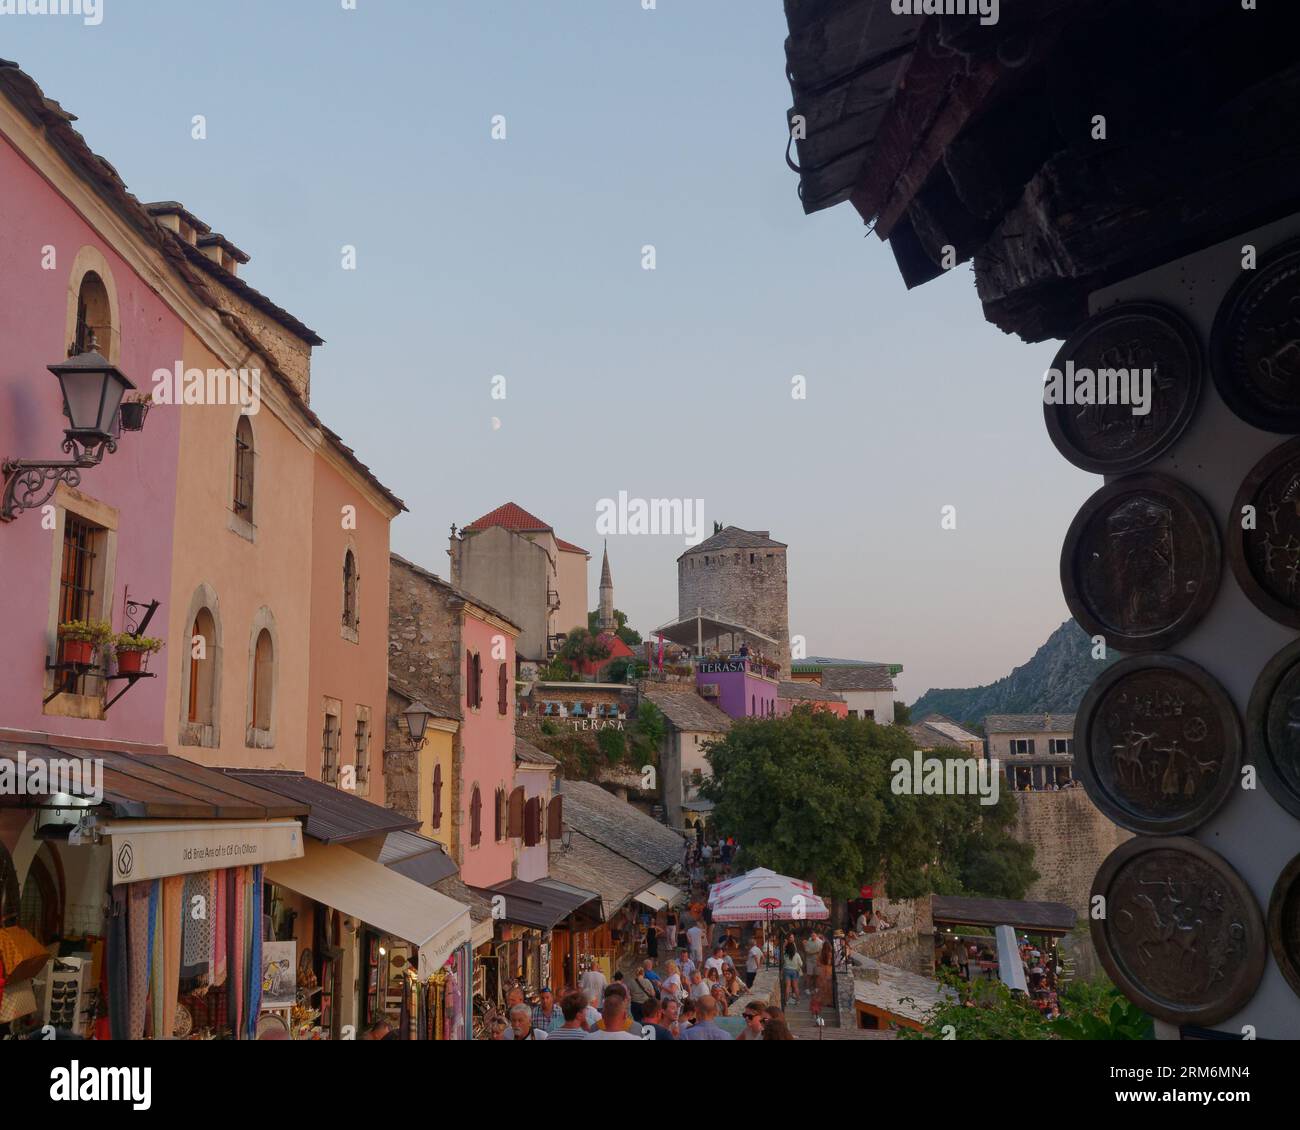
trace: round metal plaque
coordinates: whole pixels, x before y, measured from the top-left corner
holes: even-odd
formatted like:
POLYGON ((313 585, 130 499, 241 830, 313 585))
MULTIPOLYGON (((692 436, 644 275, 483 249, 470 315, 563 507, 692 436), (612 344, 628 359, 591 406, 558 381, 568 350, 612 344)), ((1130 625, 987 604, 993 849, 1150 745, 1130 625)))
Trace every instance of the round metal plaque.
POLYGON ((1270 898, 1267 917, 1267 936, 1274 958, 1293 992, 1300 997, 1300 854, 1284 868, 1275 885, 1270 898))
POLYGON ((1237 416, 1259 429, 1281 433, 1300 433, 1300 242, 1290 242, 1276 249, 1254 270, 1245 270, 1224 299, 1216 315, 1211 337, 1214 380, 1224 401, 1237 416))
POLYGON ((1247 885, 1225 860, 1189 837, 1157 838, 1138 837, 1120 846, 1104 861, 1093 884, 1093 898, 1104 897, 1104 917, 1091 919, 1091 936, 1109 976, 1128 998, 1156 1017, 1173 1024, 1214 1024, 1235 1014, 1254 997, 1266 963, 1265 927, 1262 915, 1247 885))
POLYGON ((1165 836, 1196 828, 1221 806, 1238 782, 1242 752, 1241 724, 1232 703, 1221 686, 1203 669, 1178 656, 1154 655, 1127 657, 1106 670, 1086 693, 1075 720, 1075 767, 1093 801, 1113 822, 1133 831, 1165 836))
POLYGON ((1083 506, 1067 533, 1060 563, 1061 582, 1067 604, 1078 622, 1091 635, 1104 635, 1107 645, 1126 652, 1164 649, 1185 636, 1207 611, 1217 591, 1222 565, 1221 543, 1213 517, 1199 496, 1166 476, 1148 474, 1124 477, 1098 490, 1083 506))
POLYGON ((1200 397, 1204 366, 1198 338, 1180 317, 1162 307, 1143 303, 1117 306, 1089 319, 1066 341, 1055 358, 1044 387, 1044 417, 1051 440, 1066 460, 1087 471, 1105 474, 1124 474, 1150 463, 1173 444, 1191 420, 1200 397))
POLYGON ((1239 584, 1251 601, 1271 618, 1291 627, 1300 628, 1300 438, 1283 444, 1266 455, 1247 476, 1240 487, 1229 516, 1226 536, 1229 559, 1239 584))
POLYGON ((1293 816, 1300 818, 1300 641, 1283 648, 1263 669, 1252 692, 1247 711, 1247 741, 1251 760, 1272 797, 1293 816))

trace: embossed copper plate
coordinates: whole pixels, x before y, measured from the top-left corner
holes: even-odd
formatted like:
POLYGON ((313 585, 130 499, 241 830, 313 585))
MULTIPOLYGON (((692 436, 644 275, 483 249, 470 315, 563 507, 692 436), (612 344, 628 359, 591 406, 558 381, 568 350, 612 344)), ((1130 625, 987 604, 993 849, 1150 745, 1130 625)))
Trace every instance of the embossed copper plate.
POLYGON ((1300 628, 1300 438, 1283 444, 1269 452, 1248 474, 1238 491, 1228 521, 1226 536, 1229 559, 1238 582, 1251 601, 1270 617, 1288 626, 1300 628))
POLYGON ((1075 768, 1094 802, 1113 822, 1133 831, 1158 835, 1180 834, 1198 826, 1222 805, 1239 780, 1242 751, 1241 726, 1233 704, 1219 683, 1194 663, 1176 656, 1153 655, 1125 658, 1102 673, 1086 694, 1075 719, 1075 768))
POLYGON ((1085 322, 1062 346, 1051 367, 1065 375, 1070 361, 1076 373, 1080 370, 1150 370, 1150 412, 1135 415, 1130 404, 1044 404, 1045 420, 1051 441, 1068 461, 1085 470, 1105 474, 1124 474, 1152 462, 1175 442, 1192 418, 1201 395, 1204 365, 1197 335, 1174 313, 1154 304, 1134 303, 1111 308, 1085 322))
POLYGON ((1300 818, 1300 641, 1283 649, 1263 668, 1252 692, 1247 711, 1247 742, 1251 760, 1272 797, 1293 816, 1300 818))
POLYGON ((1265 924, 1261 913, 1247 885, 1224 859, 1191 838, 1138 838, 1123 843, 1102 863, 1091 894, 1105 897, 1105 917, 1091 919, 1091 936, 1109 976, 1128 998, 1156 1017, 1173 1024, 1215 1024, 1235 1014, 1255 996, 1266 962, 1265 924))
POLYGON ((1211 334, 1212 367, 1216 386, 1230 409, 1243 420, 1263 430, 1281 433, 1300 433, 1300 242, 1290 242, 1272 251, 1255 270, 1244 270, 1219 307, 1211 334))
POLYGON ((1267 916, 1267 938, 1275 960, 1294 993, 1300 997, 1300 854, 1289 862, 1276 881, 1270 899, 1267 916))
POLYGON ((1212 515, 1199 496, 1167 476, 1148 474, 1124 477, 1098 490, 1076 515, 1065 540, 1060 565, 1062 587, 1070 611, 1090 635, 1103 635, 1108 645, 1122 651, 1160 650, 1183 638, 1202 617, 1216 596, 1222 565, 1221 542, 1212 515))

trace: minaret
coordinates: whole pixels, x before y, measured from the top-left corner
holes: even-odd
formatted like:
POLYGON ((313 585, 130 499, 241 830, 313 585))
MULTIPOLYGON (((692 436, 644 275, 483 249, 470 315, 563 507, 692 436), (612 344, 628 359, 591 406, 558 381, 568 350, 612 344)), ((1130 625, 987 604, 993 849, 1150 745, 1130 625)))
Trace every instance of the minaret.
POLYGON ((603 557, 601 576, 599 586, 598 632, 614 632, 618 627, 615 619, 613 586, 606 541, 603 557))

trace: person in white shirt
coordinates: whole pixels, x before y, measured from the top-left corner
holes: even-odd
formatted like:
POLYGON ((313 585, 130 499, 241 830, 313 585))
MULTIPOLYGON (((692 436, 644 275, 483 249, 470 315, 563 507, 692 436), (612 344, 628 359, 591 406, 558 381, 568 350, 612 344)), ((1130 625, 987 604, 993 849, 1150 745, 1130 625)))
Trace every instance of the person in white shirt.
POLYGON ((714 949, 712 955, 704 962, 704 968, 706 975, 713 974, 710 980, 720 980, 724 969, 724 952, 723 947, 719 946, 714 949))
POLYGON ((672 1000, 680 1000, 683 993, 683 984, 682 975, 678 968, 676 962, 670 961, 665 965, 665 973, 660 984, 660 998, 665 1001, 672 1000))
POLYGON ((755 942, 748 952, 745 969, 744 978, 747 987, 752 988, 757 973, 764 959, 763 952, 755 942))
POLYGON ((706 996, 710 996, 712 991, 712 987, 709 981, 705 980, 698 970, 691 978, 691 986, 689 994, 691 1000, 698 1000, 706 996))
POLYGON ((604 997, 603 1028, 588 1033, 586 1040, 638 1040, 642 1038, 639 1034, 626 1030, 628 1020, 627 1013, 628 999, 625 993, 611 991, 604 997))
POLYGON ((697 966, 703 964, 703 952, 704 932, 697 921, 687 931, 687 938, 692 960, 697 966))
POLYGON ((579 982, 579 987, 593 1006, 599 1008, 602 1003, 604 995, 608 982, 604 974, 598 969, 593 967, 581 975, 579 982))

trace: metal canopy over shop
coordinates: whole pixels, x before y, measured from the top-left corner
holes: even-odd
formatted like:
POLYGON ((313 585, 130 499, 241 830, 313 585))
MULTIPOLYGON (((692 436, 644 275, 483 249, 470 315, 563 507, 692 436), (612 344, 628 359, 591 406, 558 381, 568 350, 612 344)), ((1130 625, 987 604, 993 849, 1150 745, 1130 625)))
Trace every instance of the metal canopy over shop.
POLYGON ((267 880, 360 920, 375 929, 418 947, 422 977, 439 969, 451 953, 471 939, 471 924, 469 908, 341 845, 309 842, 301 859, 269 863, 264 872, 267 880))
POLYGON ((657 882, 634 896, 633 900, 655 912, 678 905, 684 898, 684 892, 670 883, 662 882, 657 882))
POLYGON ((932 914, 935 925, 971 925, 993 927, 1009 925, 1024 933, 1062 935, 1070 932, 1076 924, 1077 915, 1068 905, 1052 902, 988 899, 936 895, 932 897, 932 914))
POLYGON ((455 863, 438 842, 412 832, 400 831, 387 834, 381 849, 378 861, 392 870, 424 885, 430 887, 459 873, 455 863))
POLYGON ((653 630, 651 637, 662 637, 672 643, 703 650, 702 645, 704 640, 715 641, 724 635, 746 640, 757 641, 777 647, 777 640, 751 627, 733 622, 707 611, 697 610, 696 614, 678 619, 653 630))
POLYGON ((324 843, 342 843, 419 828, 419 821, 299 773, 281 770, 225 769, 220 771, 225 776, 300 802, 310 809, 305 829, 308 836, 324 843))
POLYGON ((30 808, 51 806, 51 799, 62 792, 66 807, 101 807, 117 818, 163 820, 259 820, 296 818, 307 815, 309 804, 165 753, 145 754, 96 749, 69 749, 43 744, 0 739, 0 773, 23 773, 26 783, 36 780, 37 767, 45 780, 66 782, 67 771, 75 764, 82 787, 70 791, 58 788, 35 796, 29 791, 0 794, 0 806, 30 808), (102 800, 93 794, 96 785, 102 785, 102 800))
MULTIPOLYGON (((600 896, 594 891, 513 879, 503 881, 487 889, 477 889, 480 895, 492 899, 499 895, 504 897, 504 920, 523 926, 546 930, 551 929, 570 916, 590 904, 598 902, 600 896)), ((598 921, 598 905, 589 916, 594 921, 598 921)))

